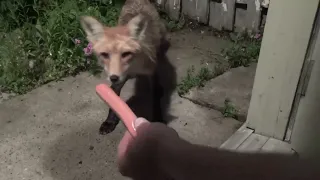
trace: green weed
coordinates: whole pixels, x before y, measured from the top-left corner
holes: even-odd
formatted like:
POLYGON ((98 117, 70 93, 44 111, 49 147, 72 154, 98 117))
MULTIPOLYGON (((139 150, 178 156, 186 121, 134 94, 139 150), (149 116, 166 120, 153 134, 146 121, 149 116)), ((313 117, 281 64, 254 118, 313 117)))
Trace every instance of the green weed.
POLYGON ((232 46, 223 50, 222 53, 224 57, 228 60, 230 67, 231 68, 235 68, 241 66, 249 66, 249 64, 253 62, 257 62, 259 56, 261 44, 261 40, 262 38, 260 34, 257 34, 253 36, 251 36, 247 34, 243 34, 239 33, 240 34, 231 34, 231 39, 233 42, 232 46))
POLYGON ((236 109, 230 101, 231 100, 226 99, 224 103, 225 103, 225 105, 224 109, 223 114, 225 117, 229 117, 237 119, 237 114, 236 116, 237 111, 236 109))
POLYGON ((108 25, 115 25, 120 11, 121 6, 108 3, 80 0, 70 0, 66 1, 60 0, 43 1, 23 0, 5 0, 1 1, 0 16, 1 25, 0 26, 0 87, 2 91, 11 91, 20 94, 24 93, 38 86, 50 81, 56 80, 69 75, 75 75, 79 72, 87 70, 93 73, 97 73, 101 71, 95 58, 91 56, 85 56, 83 50, 88 43, 80 26, 79 19, 80 15, 88 15, 95 16, 104 23, 108 25))
POLYGON ((180 96, 186 94, 191 88, 196 87, 203 87, 205 82, 211 79, 215 76, 215 73, 208 68, 206 67, 202 67, 196 74, 194 66, 193 66, 187 70, 187 74, 178 85, 178 93, 180 96))
POLYGON ((167 30, 171 32, 180 30, 184 28, 185 26, 186 21, 185 20, 184 16, 181 16, 179 20, 173 20, 165 13, 161 11, 159 11, 159 13, 166 26, 167 30))

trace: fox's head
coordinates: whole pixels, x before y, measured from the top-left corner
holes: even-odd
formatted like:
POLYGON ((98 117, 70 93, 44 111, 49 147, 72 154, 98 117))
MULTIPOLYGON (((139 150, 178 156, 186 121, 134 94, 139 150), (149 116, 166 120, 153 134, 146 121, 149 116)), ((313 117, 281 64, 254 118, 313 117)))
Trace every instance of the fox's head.
POLYGON ((94 18, 90 16, 83 16, 80 21, 82 27, 86 34, 88 41, 92 43, 93 47, 93 51, 101 63, 108 77, 108 80, 115 84, 123 82, 126 79, 129 72, 133 65, 136 64, 134 56, 141 52, 141 43, 145 37, 145 33, 147 26, 147 22, 142 15, 138 15, 133 18, 125 25, 113 27, 107 27, 94 18))

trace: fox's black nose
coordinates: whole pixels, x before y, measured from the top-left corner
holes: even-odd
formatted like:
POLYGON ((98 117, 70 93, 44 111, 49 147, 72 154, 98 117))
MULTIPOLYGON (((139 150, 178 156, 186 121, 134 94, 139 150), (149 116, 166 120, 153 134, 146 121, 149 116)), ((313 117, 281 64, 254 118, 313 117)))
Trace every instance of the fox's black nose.
POLYGON ((115 75, 111 75, 110 77, 110 81, 113 83, 117 82, 119 80, 119 76, 115 75))

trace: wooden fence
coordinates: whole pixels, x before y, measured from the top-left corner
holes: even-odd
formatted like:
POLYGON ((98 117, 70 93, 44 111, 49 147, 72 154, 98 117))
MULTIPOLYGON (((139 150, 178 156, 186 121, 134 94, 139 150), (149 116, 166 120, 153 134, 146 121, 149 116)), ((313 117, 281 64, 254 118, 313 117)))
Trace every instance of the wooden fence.
POLYGON ((156 3, 159 8, 168 14, 171 19, 176 20, 180 20, 181 15, 185 15, 190 18, 196 20, 201 23, 208 25, 219 30, 240 31, 256 32, 262 29, 264 25, 270 0, 156 0, 156 3))

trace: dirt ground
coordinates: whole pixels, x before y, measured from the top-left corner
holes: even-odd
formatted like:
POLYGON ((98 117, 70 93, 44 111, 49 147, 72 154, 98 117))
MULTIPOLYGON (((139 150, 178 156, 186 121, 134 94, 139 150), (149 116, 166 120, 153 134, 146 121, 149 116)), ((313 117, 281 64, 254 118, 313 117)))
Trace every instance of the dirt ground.
MULTIPOLYGON (((31 92, 21 96, 17 96, 0 103, 0 179, 11 180, 23 179, 28 180, 99 180, 103 179, 114 180, 125 179, 118 173, 116 163, 116 149, 124 131, 124 127, 121 123, 113 133, 103 136, 98 133, 99 126, 106 117, 109 108, 95 95, 95 86, 99 83, 104 82, 104 77, 94 77, 85 72, 75 77, 68 77, 58 82, 53 82, 36 89, 31 92)), ((242 123, 231 118, 225 118, 220 112, 200 106, 180 97, 174 92, 171 97, 169 112, 172 119, 169 125, 177 131, 181 137, 193 143, 216 147, 220 146, 242 123)), ((194 31, 186 30, 170 34, 172 45, 168 53, 168 59, 173 65, 179 82, 186 72, 192 65, 198 68, 205 66, 213 67, 216 62, 222 60, 219 56, 221 49, 231 44, 228 40, 211 36, 209 31, 199 29, 194 31)), ((133 81, 129 81, 125 86, 120 97, 127 99, 132 96, 133 81)))

